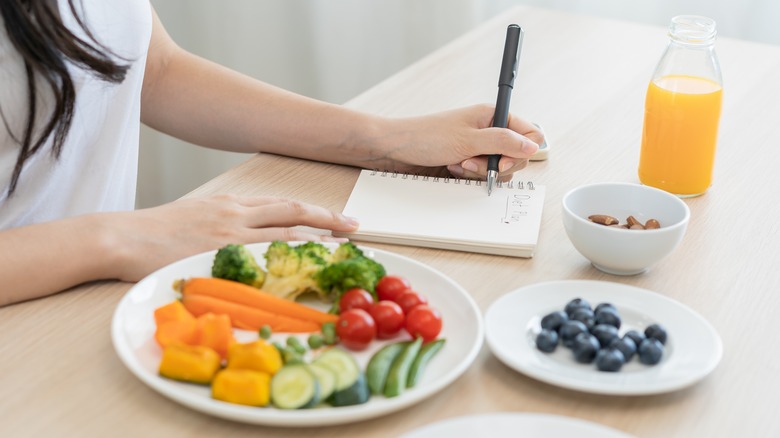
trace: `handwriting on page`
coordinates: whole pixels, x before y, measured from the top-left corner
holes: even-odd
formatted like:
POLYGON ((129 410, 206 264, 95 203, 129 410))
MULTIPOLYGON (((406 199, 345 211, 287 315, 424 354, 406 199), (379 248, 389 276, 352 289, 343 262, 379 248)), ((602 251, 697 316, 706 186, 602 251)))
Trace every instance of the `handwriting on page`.
POLYGON ((528 216, 528 208, 530 204, 531 195, 525 194, 514 194, 506 197, 506 205, 505 214, 501 222, 507 224, 518 222, 523 217, 528 216))

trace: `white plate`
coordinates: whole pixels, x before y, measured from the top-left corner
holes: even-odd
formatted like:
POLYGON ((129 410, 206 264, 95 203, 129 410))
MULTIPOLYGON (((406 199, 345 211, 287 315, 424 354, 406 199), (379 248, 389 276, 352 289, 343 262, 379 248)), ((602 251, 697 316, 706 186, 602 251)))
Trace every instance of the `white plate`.
MULTIPOLYGON (((414 288, 428 297, 430 303, 442 313, 443 327, 440 337, 447 339, 446 345, 430 363, 421 382, 415 387, 394 398, 372 397, 367 404, 344 407, 325 407, 305 410, 287 411, 269 407, 259 408, 227 403, 211 399, 208 387, 176 382, 159 377, 157 372, 162 353, 152 337, 155 329, 152 310, 177 298, 171 286, 174 279, 198 276, 210 276, 210 269, 215 251, 194 256, 172 264, 152 274, 130 289, 117 306, 112 320, 112 341, 121 360, 141 381, 160 393, 190 408, 219 417, 255 424, 298 427, 339 424, 367 419, 397 411, 425 399, 452 383, 471 365, 481 347, 484 337, 483 318, 475 302, 465 290, 445 275, 423 264, 400 255, 360 246, 366 254, 383 264, 389 274, 401 275, 409 279, 414 288)), ((364 368, 371 354, 382 346, 383 342, 375 341, 369 349, 353 354, 364 368)), ((261 263, 268 244, 247 245, 261 263)), ((238 331, 237 338, 245 337, 250 333, 238 331)))
POLYGON ((561 438, 630 438, 634 436, 598 424, 578 419, 546 414, 516 413, 505 412, 474 415, 449 419, 424 426, 402 436, 402 438, 438 438, 477 437, 488 435, 492 437, 561 438))
POLYGON ((700 315, 680 303, 656 293, 636 287, 609 282, 571 280, 540 283, 520 288, 501 297, 490 306, 485 317, 487 343, 492 352, 506 365, 533 378, 555 385, 585 392, 620 395, 638 395, 662 393, 681 389, 702 379, 716 367, 722 357, 722 343, 715 329, 700 315), (598 371, 593 364, 580 364, 574 360, 569 349, 560 346, 552 353, 541 352, 535 346, 535 336, 540 330, 540 319, 551 311, 562 310, 568 301, 578 297, 588 300, 593 307, 602 302, 611 302, 617 307, 623 322, 620 333, 633 329, 641 330, 655 322, 665 327, 669 336, 661 362, 653 366, 642 365, 635 357, 617 373, 598 371))

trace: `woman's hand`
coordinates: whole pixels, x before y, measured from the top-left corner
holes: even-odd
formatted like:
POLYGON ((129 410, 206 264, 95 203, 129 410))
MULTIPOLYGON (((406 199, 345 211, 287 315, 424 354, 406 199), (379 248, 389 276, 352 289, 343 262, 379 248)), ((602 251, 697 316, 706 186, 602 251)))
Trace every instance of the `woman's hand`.
POLYGON ((385 157, 393 161, 387 169, 407 172, 430 173, 430 168, 445 169, 458 178, 485 179, 487 172, 487 154, 502 154, 499 164, 499 178, 503 180, 511 179, 512 174, 526 166, 529 158, 538 150, 538 145, 543 139, 543 134, 534 124, 509 114, 508 129, 492 128, 494 107, 490 105, 475 105, 454 110, 412 118, 390 120, 384 129, 386 133, 379 139, 387 153, 385 157))
POLYGON ((115 233, 114 250, 118 250, 123 262, 117 264, 118 271, 111 273, 110 277, 128 281, 137 281, 159 268, 184 257, 219 248, 229 243, 238 243, 242 244, 277 240, 294 241, 346 241, 331 236, 296 227, 300 225, 323 230, 348 232, 357 229, 357 222, 338 213, 316 206, 288 199, 269 197, 243 197, 232 195, 216 195, 211 197, 183 199, 157 207, 126 213, 112 213, 113 218, 108 222, 115 233))

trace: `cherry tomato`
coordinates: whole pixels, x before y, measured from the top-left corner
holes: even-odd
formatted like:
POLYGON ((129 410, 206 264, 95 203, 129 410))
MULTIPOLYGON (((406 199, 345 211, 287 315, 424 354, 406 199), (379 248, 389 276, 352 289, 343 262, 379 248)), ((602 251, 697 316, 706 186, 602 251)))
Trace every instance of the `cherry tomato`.
POLYGON ((428 304, 427 298, 421 294, 412 290, 408 290, 401 294, 395 301, 399 304, 403 311, 405 315, 408 315, 411 310, 418 305, 424 304, 428 304))
POLYGON ((375 289, 379 300, 386 300, 395 301, 398 296, 405 291, 411 288, 409 281, 402 277, 393 275, 387 275, 382 277, 377 284, 375 289))
POLYGON ((402 308, 395 302, 387 300, 381 300, 371 306, 369 313, 376 323, 377 329, 377 337, 380 339, 387 339, 396 335, 404 327, 405 317, 402 308))
POLYGON ((427 305, 423 304, 415 307, 406 315, 405 329, 413 338, 422 337, 424 342, 428 342, 434 340, 440 334, 442 327, 442 317, 438 310, 427 305))
POLYGON ((362 309, 350 309, 341 313, 336 324, 336 333, 340 339, 340 343, 349 349, 358 351, 366 348, 376 336, 376 325, 369 313, 362 309))
POLYGON ((340 313, 350 309, 357 308, 368 311, 374 302, 373 297, 369 292, 361 288, 353 288, 348 290, 344 293, 339 301, 339 305, 340 313))

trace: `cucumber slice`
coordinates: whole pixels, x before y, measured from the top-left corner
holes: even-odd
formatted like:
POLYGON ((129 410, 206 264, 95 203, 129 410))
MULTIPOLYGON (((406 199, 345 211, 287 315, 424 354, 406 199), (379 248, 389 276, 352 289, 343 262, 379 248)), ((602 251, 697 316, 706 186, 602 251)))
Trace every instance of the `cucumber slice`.
POLYGON ((322 365, 313 362, 310 366, 310 370, 314 373, 317 380, 319 382, 320 392, 319 396, 320 400, 326 400, 335 391, 336 379, 336 373, 322 365))
POLYGON ((333 348, 323 353, 313 361, 313 364, 327 368, 334 372, 336 379, 334 391, 327 401, 334 406, 345 406, 366 403, 371 395, 364 375, 359 366, 352 355, 338 348, 333 348))
POLYGON ((350 387, 357 381, 361 373, 361 370, 352 355, 338 348, 333 348, 323 353, 314 360, 313 363, 327 368, 333 371, 336 376, 336 380, 335 391, 340 391, 350 387))
POLYGON ((272 403, 277 407, 281 409, 296 409, 312 407, 319 402, 319 383, 315 375, 310 369, 308 365, 299 363, 284 366, 271 378, 271 386, 270 390, 272 403))
POLYGON ((339 391, 335 391, 328 400, 332 406, 337 407, 355 405, 365 403, 369 400, 371 394, 366 381, 365 375, 360 373, 357 380, 349 387, 339 391))

